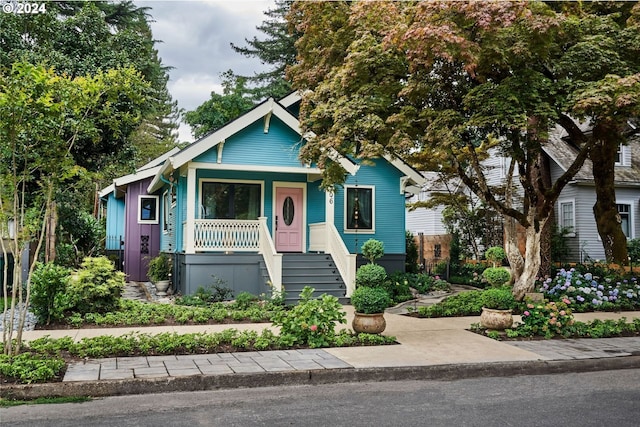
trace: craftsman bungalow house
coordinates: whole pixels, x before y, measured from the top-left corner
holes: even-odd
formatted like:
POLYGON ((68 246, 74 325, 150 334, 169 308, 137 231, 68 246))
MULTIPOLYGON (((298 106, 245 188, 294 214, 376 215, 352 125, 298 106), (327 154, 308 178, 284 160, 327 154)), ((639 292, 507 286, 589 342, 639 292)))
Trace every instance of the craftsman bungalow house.
POLYGON ((117 236, 110 250, 118 246, 124 253, 124 270, 130 280, 145 281, 147 261, 161 251, 173 256, 173 284, 177 292, 187 295, 219 278, 236 292, 243 291, 259 294, 285 289, 286 293, 293 296, 305 285, 339 296, 349 296, 353 288, 360 247, 367 239, 374 238, 385 242, 385 257, 379 261, 389 271, 404 270, 405 248, 405 192, 418 191, 424 182, 423 177, 401 160, 390 155, 364 163, 335 153, 333 157, 346 171, 346 183, 331 193, 320 188, 322 170, 315 165, 301 163, 297 152, 310 136, 302 135, 296 115, 300 97, 294 93, 279 101, 269 99, 222 127, 181 150, 168 153, 129 176, 117 179, 100 194, 107 205, 107 227, 109 235, 117 236))

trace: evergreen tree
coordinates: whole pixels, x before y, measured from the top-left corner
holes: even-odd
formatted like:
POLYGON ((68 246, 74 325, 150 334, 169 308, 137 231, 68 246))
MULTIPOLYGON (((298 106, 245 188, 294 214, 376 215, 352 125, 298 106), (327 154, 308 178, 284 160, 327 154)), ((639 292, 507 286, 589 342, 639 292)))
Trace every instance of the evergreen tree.
POLYGON ((242 76, 251 87, 246 90, 254 102, 260 101, 268 97, 280 98, 291 92, 291 85, 285 78, 286 68, 295 63, 296 55, 295 42, 300 34, 296 32, 290 33, 285 18, 290 10, 292 1, 286 0, 275 0, 275 7, 264 12, 267 18, 262 24, 256 27, 260 31, 265 34, 265 38, 261 40, 256 37, 250 40, 245 38, 246 45, 244 48, 231 42, 231 47, 237 52, 247 57, 259 58, 263 64, 267 64, 273 67, 269 70, 264 72, 256 73, 252 76, 242 76))

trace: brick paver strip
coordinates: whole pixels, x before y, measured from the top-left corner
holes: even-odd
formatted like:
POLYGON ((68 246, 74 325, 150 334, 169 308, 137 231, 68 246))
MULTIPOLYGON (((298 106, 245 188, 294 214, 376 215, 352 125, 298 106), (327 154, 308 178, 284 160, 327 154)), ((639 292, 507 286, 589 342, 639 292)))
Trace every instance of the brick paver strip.
POLYGON ((166 368, 162 367, 163 368, 157 367, 148 367, 144 368, 134 368, 134 377, 152 377, 156 376, 159 377, 168 376, 168 372, 167 372, 166 368))
POLYGON ((327 369, 349 368, 352 368, 352 366, 345 362, 339 359, 335 358, 333 360, 329 359, 322 359, 315 361, 323 367, 327 369))
POLYGON ((288 361, 288 362, 291 366, 297 370, 307 370, 326 369, 321 365, 314 360, 310 360, 306 359, 308 360, 292 360, 288 361))
POLYGON ((181 369, 197 369, 197 367, 194 361, 192 360, 177 360, 175 361, 165 361, 164 364, 168 370, 176 369, 180 370, 181 369))
POLYGON ((176 377, 186 376, 201 375, 201 371, 198 369, 194 367, 195 368, 187 369, 170 369, 168 370, 169 376, 176 377))
POLYGON ((96 381, 99 379, 100 371, 100 365, 85 365, 83 362, 78 364, 70 365, 69 366, 63 378, 63 382, 72 381, 96 381))
POLYGON ((236 373, 246 373, 265 372, 263 368, 262 368, 258 365, 254 363, 251 364, 247 363, 245 364, 235 365, 231 365, 230 368, 236 373))
POLYGON ((100 373, 100 380, 117 379, 130 379, 134 378, 134 373, 133 369, 122 369, 106 370, 102 369, 100 373))
POLYGON ((226 374, 235 372, 228 366, 226 365, 212 365, 204 366, 200 365, 199 368, 200 372, 205 375, 218 374, 226 374))

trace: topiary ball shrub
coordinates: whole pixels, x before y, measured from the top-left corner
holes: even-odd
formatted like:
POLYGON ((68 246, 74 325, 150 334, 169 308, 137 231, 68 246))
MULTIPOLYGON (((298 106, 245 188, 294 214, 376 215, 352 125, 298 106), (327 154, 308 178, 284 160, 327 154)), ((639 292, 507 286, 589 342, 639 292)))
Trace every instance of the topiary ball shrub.
POLYGON ((493 267, 501 265, 502 261, 506 258, 506 254, 503 248, 498 246, 494 246, 487 249, 485 253, 485 256, 488 261, 492 263, 493 267))
POLYGON ((365 264, 358 268, 355 282, 357 287, 361 286, 374 287, 383 286, 385 281, 387 278, 386 270, 382 266, 375 264, 365 264))
POLYGON ((351 296, 351 302, 356 312, 363 314, 371 314, 382 313, 391 304, 391 299, 388 293, 383 288, 363 287, 357 287, 351 296))
POLYGON ((375 263, 377 259, 381 258, 384 254, 384 243, 380 241, 373 239, 369 239, 363 244, 361 248, 362 254, 365 258, 369 260, 370 263, 375 263))
POLYGON ((508 287, 504 287, 500 288, 492 288, 483 291, 481 297, 482 305, 487 308, 493 309, 504 310, 513 309, 517 307, 517 302, 514 297, 510 288, 508 287))
POLYGON ((506 269, 502 267, 491 267, 486 269, 483 273, 483 278, 490 284, 494 287, 499 287, 503 286, 509 282, 511 278, 510 272, 506 269))

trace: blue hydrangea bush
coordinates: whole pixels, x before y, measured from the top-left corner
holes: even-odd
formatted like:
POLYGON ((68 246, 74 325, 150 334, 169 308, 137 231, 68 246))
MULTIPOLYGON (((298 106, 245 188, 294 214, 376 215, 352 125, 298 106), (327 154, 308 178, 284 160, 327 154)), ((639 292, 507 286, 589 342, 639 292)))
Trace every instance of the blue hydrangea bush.
POLYGON ((554 278, 548 278, 538 283, 538 291, 543 293, 546 299, 553 301, 561 301, 564 296, 571 301, 574 311, 581 312, 598 310, 603 311, 630 310, 640 309, 640 283, 636 277, 627 278, 611 277, 598 277, 589 272, 582 273, 573 269, 561 269, 554 278))

